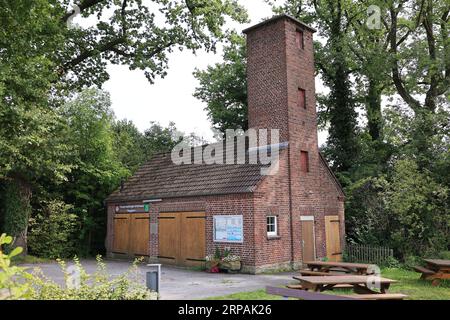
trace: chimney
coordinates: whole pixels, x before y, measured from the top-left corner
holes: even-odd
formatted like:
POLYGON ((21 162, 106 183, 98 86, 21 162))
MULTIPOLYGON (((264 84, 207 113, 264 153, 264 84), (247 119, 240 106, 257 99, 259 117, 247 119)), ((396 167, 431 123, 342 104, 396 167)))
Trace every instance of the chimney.
POLYGON ((279 15, 242 31, 247 35, 247 48, 248 110, 249 128, 262 129, 280 129, 280 142, 289 141, 290 149, 299 154, 301 150, 318 153, 317 138, 317 128, 315 90, 315 79, 313 37, 315 30, 298 20, 288 15, 279 15))

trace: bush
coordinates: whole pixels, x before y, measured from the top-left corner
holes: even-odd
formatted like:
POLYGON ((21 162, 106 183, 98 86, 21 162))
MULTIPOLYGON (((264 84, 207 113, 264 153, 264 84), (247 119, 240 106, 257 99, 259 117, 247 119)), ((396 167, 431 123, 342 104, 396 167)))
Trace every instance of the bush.
POLYGON ((412 255, 410 255, 405 258, 404 265, 405 268, 411 270, 416 266, 420 266, 424 264, 423 259, 420 257, 412 255))
POLYGON ((398 160, 395 166, 393 177, 384 195, 387 209, 391 216, 391 237, 392 247, 403 257, 412 255, 421 256, 435 256, 438 252, 446 249, 448 245, 449 221, 450 213, 446 205, 449 190, 435 181, 426 170, 421 172, 415 162, 407 160, 398 160))
POLYGON ((8 254, 3 253, 3 246, 12 244, 13 238, 4 234, 0 235, 0 300, 21 299, 29 298, 31 296, 32 288, 29 282, 20 281, 24 279, 27 280, 31 279, 30 275, 25 272, 25 268, 11 265, 11 258, 21 253, 23 248, 17 247, 8 254))
POLYGON ((130 269, 125 273, 113 278, 107 274, 106 267, 100 256, 97 256, 97 269, 95 273, 91 275, 87 273, 77 258, 74 258, 74 266, 69 269, 64 261, 58 260, 65 279, 65 286, 61 286, 44 276, 40 270, 36 268, 33 284, 34 289, 31 299, 42 300, 149 300, 157 298, 157 294, 152 292, 139 283, 139 275, 137 267, 138 260, 135 261, 130 269))
POLYGON ((76 252, 76 233, 79 225, 77 216, 71 212, 74 207, 56 199, 45 204, 42 210, 30 222, 30 230, 28 239, 30 252, 38 256, 52 259, 57 258, 73 257, 76 252))
POLYGON ((450 251, 441 251, 440 253, 439 251, 438 257, 439 259, 450 260, 450 251))
POLYGON ((45 276, 39 268, 35 268, 33 273, 25 272, 26 268, 11 265, 11 258, 21 253, 23 248, 17 247, 8 255, 2 252, 2 245, 8 245, 12 242, 13 238, 3 233, 0 237, 0 300, 8 299, 9 300, 23 299, 40 300, 148 300, 157 298, 157 294, 149 290, 140 283, 140 275, 138 272, 137 265, 140 261, 136 260, 128 271, 121 275, 114 277, 110 277, 106 270, 106 266, 103 262, 100 256, 97 256, 97 269, 95 273, 90 276, 85 270, 78 259, 74 257, 74 266, 68 267, 64 261, 58 260, 64 275, 65 285, 61 286, 45 276))
POLYGON ((393 268, 397 268, 401 267, 401 263, 394 257, 390 256, 381 264, 382 267, 393 268))

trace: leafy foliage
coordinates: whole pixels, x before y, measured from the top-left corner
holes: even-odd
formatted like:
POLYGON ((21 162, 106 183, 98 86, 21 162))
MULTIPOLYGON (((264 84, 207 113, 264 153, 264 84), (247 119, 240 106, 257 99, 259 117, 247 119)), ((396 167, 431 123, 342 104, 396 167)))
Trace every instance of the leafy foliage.
POLYGON ((206 108, 209 117, 215 128, 223 132, 227 129, 248 129, 247 110, 247 90, 246 67, 246 47, 244 38, 237 35, 233 35, 224 50, 223 58, 224 62, 216 64, 213 66, 208 66, 206 70, 196 70, 194 76, 198 79, 200 83, 195 92, 194 96, 208 104, 206 108))
POLYGON ((32 288, 29 283, 20 281, 23 279, 30 279, 29 275, 25 273, 25 268, 11 265, 11 259, 19 254, 23 251, 21 247, 16 248, 8 254, 6 254, 2 251, 4 245, 10 245, 14 239, 4 233, 0 235, 0 300, 19 299, 30 297, 32 288))
POLYGON ((69 270, 66 263, 60 259, 59 262, 65 281, 65 286, 62 286, 49 279, 38 269, 35 270, 32 282, 35 289, 30 299, 39 300, 152 300, 156 299, 157 294, 152 292, 142 285, 137 265, 138 260, 134 262, 131 268, 125 273, 118 276, 112 277, 108 275, 106 265, 102 260, 100 256, 97 256, 97 268, 94 274, 89 275, 83 267, 78 258, 74 258, 73 270, 69 270))
MULTIPOLYGON (((106 95, 78 92, 93 86, 100 87, 108 78, 107 63, 128 65, 131 70, 142 70, 150 82, 167 74, 168 53, 176 49, 215 51, 216 43, 226 38, 230 32, 225 29, 226 18, 240 22, 247 21, 246 11, 233 0, 155 0, 144 2, 140 0, 109 0, 77 1, 82 17, 89 21, 90 27, 71 26, 74 11, 68 12, 69 0, 0 0, 0 179, 2 184, 21 185, 22 191, 16 195, 24 196, 18 201, 29 207, 31 203, 39 203, 33 193, 45 200, 56 198, 74 205, 82 225, 80 240, 86 251, 93 241, 102 237, 104 216, 101 200, 118 185, 120 179, 129 175, 138 164, 123 167, 114 152, 111 131, 112 115, 101 108, 108 105, 106 95)), ((13 214, 19 215, 14 221, 23 220, 22 230, 11 230, 22 246, 26 247, 26 229, 29 212, 10 211, 4 215, 9 220, 13 214)))
POLYGON ((449 194, 449 188, 439 184, 432 178, 428 172, 420 172, 416 163, 410 160, 401 160, 396 163, 391 181, 385 193, 387 209, 391 214, 395 224, 391 236, 394 248, 403 254, 426 255, 435 254, 442 250, 447 249, 447 246, 450 241, 450 211, 446 205, 449 194))
POLYGON ((28 242, 30 253, 54 259, 59 258, 72 257, 76 254, 78 246, 76 233, 79 232, 79 217, 73 213, 74 210, 72 205, 68 205, 63 202, 54 200, 44 205, 43 209, 39 211, 35 217, 31 219, 28 242))
POLYGON ((18 299, 37 300, 145 300, 156 299, 157 294, 152 292, 142 285, 139 271, 137 266, 140 260, 135 260, 131 268, 126 273, 113 277, 109 276, 105 265, 100 256, 97 256, 97 268, 94 274, 89 275, 83 267, 78 258, 74 257, 74 263, 72 269, 69 269, 64 261, 58 259, 65 281, 65 286, 59 285, 44 275, 41 269, 37 268, 31 273, 27 272, 25 268, 11 265, 11 259, 22 252, 22 247, 15 248, 11 253, 7 255, 1 251, 2 246, 11 244, 13 238, 3 233, 0 237, 0 300, 14 300, 18 299))

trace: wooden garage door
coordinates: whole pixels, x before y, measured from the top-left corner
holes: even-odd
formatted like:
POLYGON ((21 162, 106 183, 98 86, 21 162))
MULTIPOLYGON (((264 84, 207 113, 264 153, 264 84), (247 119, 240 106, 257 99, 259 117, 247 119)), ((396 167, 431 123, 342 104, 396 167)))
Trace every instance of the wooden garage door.
POLYGON ((181 212, 179 213, 161 213, 159 219, 159 257, 162 263, 176 264, 177 265, 192 266, 199 265, 205 261, 206 249, 205 212, 181 212))
POLYGON ((180 252, 180 248, 179 227, 180 225, 177 213, 162 213, 159 215, 158 226, 159 250, 159 254, 158 256, 162 263, 171 264, 177 264, 177 260, 179 256, 180 252))
POLYGON ((115 214, 114 219, 114 230, 113 249, 113 253, 125 254, 131 256, 149 256, 149 240, 150 233, 149 214, 115 214))
POLYGON ((183 213, 182 218, 180 236, 181 234, 181 253, 180 251, 181 263, 184 265, 199 265, 205 261, 206 249, 206 241, 205 218, 205 213, 183 213))
POLYGON ((114 217, 114 226, 113 253, 126 254, 128 253, 129 235, 129 222, 130 214, 116 214, 114 217))
POLYGON ((150 219, 149 214, 132 214, 130 222, 130 246, 129 253, 138 256, 149 256, 150 229, 150 219))
POLYGON ((326 242, 326 246, 327 258, 331 261, 342 261, 342 255, 340 235, 340 221, 338 216, 325 216, 325 222, 326 242))

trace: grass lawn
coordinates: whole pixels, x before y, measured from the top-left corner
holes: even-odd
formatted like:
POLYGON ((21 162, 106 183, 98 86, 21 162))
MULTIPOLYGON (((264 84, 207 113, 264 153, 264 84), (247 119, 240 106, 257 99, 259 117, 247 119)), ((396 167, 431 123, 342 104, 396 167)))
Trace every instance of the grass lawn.
MULTIPOLYGON (((382 277, 398 280, 398 282, 391 285, 389 291, 391 293, 402 293, 408 295, 407 299, 418 300, 450 300, 450 281, 442 281, 440 285, 436 287, 431 286, 431 281, 427 281, 419 280, 420 274, 415 272, 402 269, 392 268, 387 268, 382 270, 382 277)), ((265 290, 258 290, 258 291, 239 293, 224 296, 209 298, 211 300, 271 300, 282 299, 282 297, 269 295, 265 293, 265 290)), ((352 294, 351 290, 339 289, 341 290, 327 291, 324 293, 337 294, 352 294)))

